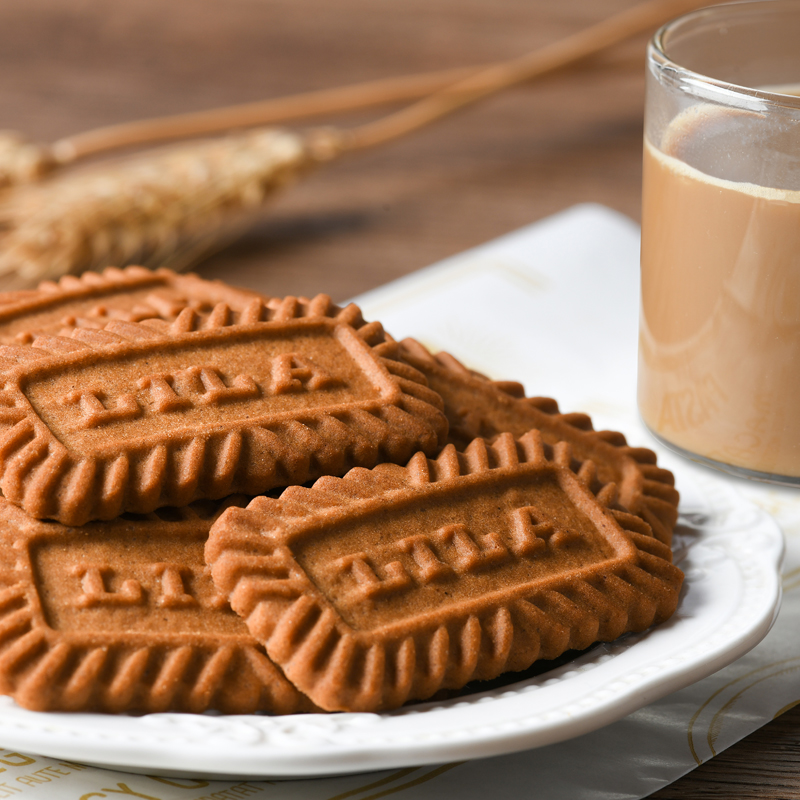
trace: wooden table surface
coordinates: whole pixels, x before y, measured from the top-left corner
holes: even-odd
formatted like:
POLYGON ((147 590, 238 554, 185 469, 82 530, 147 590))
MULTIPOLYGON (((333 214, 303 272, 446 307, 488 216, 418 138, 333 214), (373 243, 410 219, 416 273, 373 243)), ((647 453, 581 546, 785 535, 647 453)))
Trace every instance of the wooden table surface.
MULTIPOLYGON (((20 130, 37 140, 48 140, 104 124, 252 100, 407 73, 488 62, 516 55, 564 36, 632 4, 631 0, 345 0, 182 0, 3 0, 0 9, 0 127, 20 130)), ((198 271, 278 295, 326 292, 342 300, 578 203, 599 202, 639 220, 645 36, 586 67, 501 95, 405 140, 327 167, 283 194, 270 208, 262 223, 245 239, 202 264, 198 271)), ((795 709, 652 797, 661 800, 684 798, 800 798, 800 708, 795 709)), ((363 113, 338 122, 370 118, 363 113)))

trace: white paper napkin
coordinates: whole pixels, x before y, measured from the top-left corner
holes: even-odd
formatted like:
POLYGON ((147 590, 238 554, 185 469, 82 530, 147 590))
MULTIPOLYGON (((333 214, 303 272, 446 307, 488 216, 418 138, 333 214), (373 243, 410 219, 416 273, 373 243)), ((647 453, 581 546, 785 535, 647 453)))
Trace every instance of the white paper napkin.
MULTIPOLYGON (((409 800, 438 800, 442 798, 513 800, 534 796, 539 800, 590 800, 640 798, 671 782, 800 701, 800 492, 727 478, 749 499, 775 516, 788 538, 784 569, 784 604, 774 628, 763 642, 743 658, 710 677, 654 703, 601 730, 546 748, 483 760, 315 780, 230 782, 150 777, 98 769, 36 756, 0 750, 0 798, 143 798, 147 800, 235 800, 248 797, 293 800, 374 800, 392 795, 409 800)), ((633 222, 601 206, 582 205, 357 298, 367 319, 379 319, 396 338, 413 335, 435 350, 449 350, 472 367, 495 377, 521 380, 530 394, 558 397, 562 409, 590 412, 597 427, 624 430, 630 442, 659 449, 640 424, 635 406, 639 233, 633 222)))

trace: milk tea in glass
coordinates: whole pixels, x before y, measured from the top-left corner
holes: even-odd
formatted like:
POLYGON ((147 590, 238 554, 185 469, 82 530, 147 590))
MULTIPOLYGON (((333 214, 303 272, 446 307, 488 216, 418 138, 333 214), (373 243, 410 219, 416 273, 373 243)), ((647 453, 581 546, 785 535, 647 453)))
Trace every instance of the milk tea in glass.
POLYGON ((680 18, 659 31, 649 46, 645 122, 641 268, 642 272, 638 405, 646 426, 668 446, 697 460, 739 475, 800 486, 800 3, 795 0, 761 0, 713 7, 680 18))

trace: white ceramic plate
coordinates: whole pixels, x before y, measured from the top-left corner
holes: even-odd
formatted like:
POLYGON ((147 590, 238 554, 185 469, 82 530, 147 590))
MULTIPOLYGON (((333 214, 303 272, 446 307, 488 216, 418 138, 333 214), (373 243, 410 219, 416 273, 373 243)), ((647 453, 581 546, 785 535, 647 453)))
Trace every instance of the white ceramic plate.
POLYGON ((445 702, 423 704, 384 714, 297 715, 284 717, 159 714, 136 717, 25 711, 6 698, 0 698, 0 741, 8 748, 124 770, 179 776, 264 778, 329 775, 490 756, 554 743, 596 729, 712 673, 752 648, 765 636, 775 618, 780 600, 779 570, 783 547, 782 534, 770 516, 739 496, 726 482, 663 459, 675 472, 682 494, 681 523, 676 533, 676 560, 687 574, 678 610, 668 623, 647 632, 593 648, 566 665, 510 686, 445 702))

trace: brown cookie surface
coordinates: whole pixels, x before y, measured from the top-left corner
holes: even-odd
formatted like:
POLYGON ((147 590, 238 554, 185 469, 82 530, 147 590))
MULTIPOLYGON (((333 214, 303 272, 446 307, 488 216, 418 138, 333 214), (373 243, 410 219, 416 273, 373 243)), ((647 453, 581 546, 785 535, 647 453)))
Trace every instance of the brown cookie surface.
POLYGON ((205 551, 214 581, 287 677, 319 706, 329 710, 372 711, 394 708, 409 700, 429 697, 442 688, 458 689, 469 681, 527 668, 534 661, 646 628, 669 617, 675 610, 683 574, 671 564, 671 552, 638 516, 606 509, 571 470, 569 446, 547 447, 535 430, 518 440, 504 433, 491 445, 476 439, 461 454, 449 445, 434 462, 417 453, 406 467, 387 465, 353 470, 342 479, 322 478, 311 488, 291 487, 279 499, 257 498, 245 509, 230 509, 213 525, 205 551))
POLYGON ((165 505, 183 506, 199 498, 219 498, 235 492, 256 495, 276 486, 302 483, 324 474, 342 474, 354 466, 372 466, 380 461, 405 462, 418 448, 432 455, 443 442, 447 428, 440 397, 425 386, 424 376, 398 359, 398 345, 387 339, 378 323, 366 324, 355 306, 339 309, 325 295, 313 299, 252 297, 237 311, 222 299, 210 311, 186 305, 171 322, 156 317, 137 322, 113 318, 100 328, 70 327, 58 334, 32 334, 24 344, 0 346, 0 487, 7 498, 38 518, 51 518, 73 525, 96 519, 111 519, 124 511, 147 512, 165 505))
POLYGON ((313 710, 313 704, 290 684, 214 587, 203 560, 203 548, 212 520, 235 501, 199 503, 183 509, 165 508, 155 515, 130 516, 77 528, 36 520, 0 497, 0 691, 29 709, 115 712, 204 711, 213 709, 228 713, 274 712, 285 713, 313 710))
POLYGON ((87 272, 79 277, 69 275, 56 282, 43 282, 36 290, 0 293, 0 344, 28 344, 37 333, 55 335, 65 328, 80 327, 101 328, 113 319, 135 322, 153 318, 173 321, 184 308, 191 308, 200 316, 209 316, 218 304, 225 303, 233 313, 240 312, 256 297, 256 293, 230 287, 219 281, 206 281, 195 275, 179 274, 166 269, 154 270, 134 266, 123 269, 109 268, 100 273, 87 272))
POLYGON ((430 387, 442 397, 449 424, 449 441, 461 449, 476 437, 492 438, 505 431, 519 437, 532 429, 540 430, 545 443, 569 442, 574 456, 580 461, 590 460, 596 468, 596 477, 590 482, 596 494, 605 484, 616 483, 619 493, 619 501, 628 510, 647 521, 659 539, 669 546, 677 517, 678 495, 672 473, 656 465, 656 455, 651 449, 628 447, 624 434, 614 431, 594 431, 589 416, 581 413, 560 413, 556 401, 549 398, 525 397, 522 385, 512 381, 493 381, 465 367, 449 353, 432 354, 413 338, 401 341, 403 359, 424 374, 430 387))

